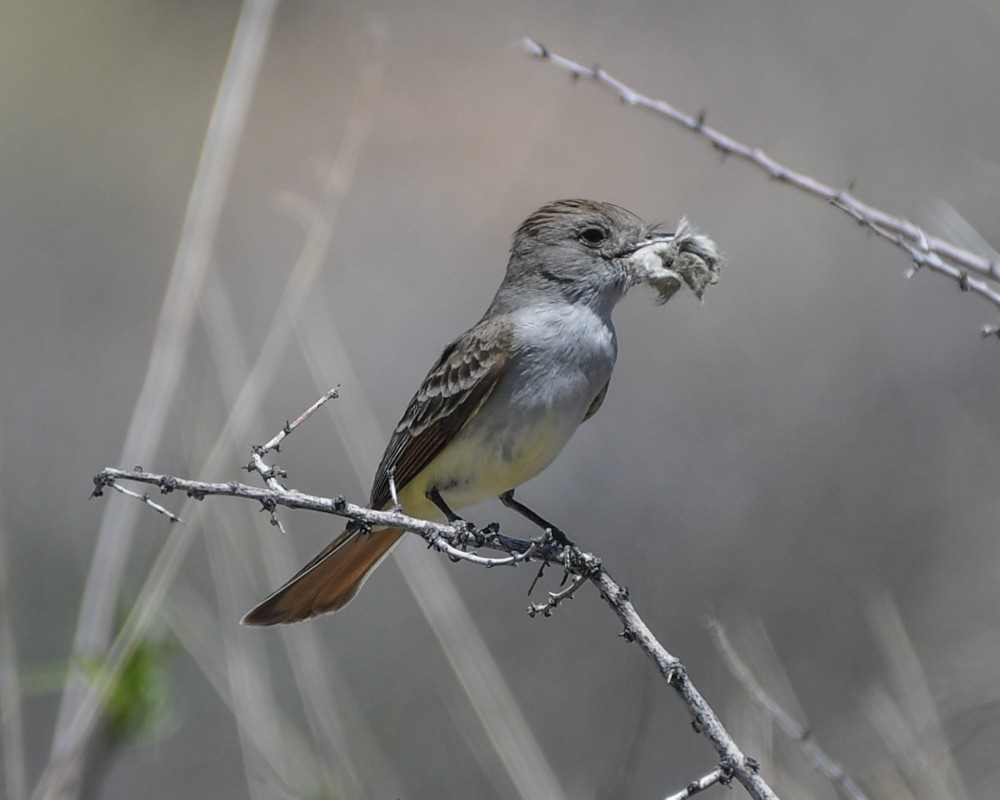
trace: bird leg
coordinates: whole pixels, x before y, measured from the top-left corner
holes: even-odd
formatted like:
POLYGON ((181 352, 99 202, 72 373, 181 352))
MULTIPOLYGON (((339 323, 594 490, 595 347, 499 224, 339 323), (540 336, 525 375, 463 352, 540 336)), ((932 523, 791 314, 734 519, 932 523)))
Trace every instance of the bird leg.
POLYGON ((514 499, 514 490, 510 489, 498 497, 504 505, 513 510, 549 534, 554 542, 563 548, 572 548, 576 546, 560 529, 520 502, 514 499))
POLYGON ((426 493, 426 497, 443 513, 448 522, 459 530, 460 535, 459 544, 466 544, 471 543, 476 546, 482 546, 487 538, 499 531, 499 526, 494 523, 486 526, 483 530, 479 530, 474 524, 462 518, 450 508, 437 489, 433 488, 426 493))
MULTIPOLYGON (((513 510, 543 530, 552 539, 541 547, 540 551, 544 554, 552 549, 552 545, 556 545, 562 549, 562 556, 564 560, 564 572, 560 586, 565 585, 570 575, 569 564, 573 553, 578 553, 579 549, 559 528, 553 525, 531 509, 518 501, 514 499, 514 489, 502 493, 499 498, 504 505, 513 510)), ((549 561, 543 561, 528 591, 529 596, 542 575, 549 561)))
POLYGON ((437 488, 432 488, 426 493, 426 497, 443 513, 449 523, 453 524, 466 522, 450 508, 441 496, 437 488))

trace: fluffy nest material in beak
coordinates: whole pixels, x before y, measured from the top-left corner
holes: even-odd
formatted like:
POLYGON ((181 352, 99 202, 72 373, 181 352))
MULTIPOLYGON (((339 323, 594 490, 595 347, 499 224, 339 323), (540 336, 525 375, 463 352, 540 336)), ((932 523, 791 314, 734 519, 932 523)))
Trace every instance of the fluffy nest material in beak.
POLYGON ((686 219, 682 219, 672 239, 654 242, 635 251, 632 256, 631 263, 634 283, 646 283, 658 291, 656 302, 662 304, 669 300, 685 283, 701 301, 708 286, 716 283, 722 266, 722 258, 716 245, 711 239, 698 233, 686 219))

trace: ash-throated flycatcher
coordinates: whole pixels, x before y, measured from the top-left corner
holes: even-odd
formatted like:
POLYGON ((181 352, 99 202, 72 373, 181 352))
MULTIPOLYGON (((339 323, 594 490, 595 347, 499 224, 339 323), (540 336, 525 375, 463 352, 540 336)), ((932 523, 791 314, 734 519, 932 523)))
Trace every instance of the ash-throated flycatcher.
MULTIPOLYGON (((673 240, 674 234, 659 233, 630 212, 615 205, 584 200, 564 200, 548 204, 529 217, 515 233, 505 277, 482 319, 445 349, 420 386, 392 435, 376 474, 370 498, 371 508, 383 509, 391 505, 390 480, 392 476, 404 514, 435 520, 443 515, 438 500, 455 510, 501 495, 540 473, 554 460, 580 424, 597 412, 605 397, 618 350, 611 312, 630 286, 650 276, 634 264, 642 249, 673 240)), ((246 615, 242 623, 255 626, 295 622, 340 609, 356 595, 365 580, 404 533, 392 527, 364 533, 351 525, 289 581, 246 615)))

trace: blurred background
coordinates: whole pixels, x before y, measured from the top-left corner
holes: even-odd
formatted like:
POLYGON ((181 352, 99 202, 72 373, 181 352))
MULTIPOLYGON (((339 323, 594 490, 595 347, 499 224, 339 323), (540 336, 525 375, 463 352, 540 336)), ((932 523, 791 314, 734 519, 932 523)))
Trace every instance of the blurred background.
MULTIPOLYGON (((668 227, 685 214, 724 249, 729 267, 701 305, 687 292, 660 308, 640 289, 617 308, 620 358, 605 407, 519 496, 601 557, 784 797, 838 796, 754 708, 715 647, 705 619, 718 618, 761 680, 875 797, 995 797, 1000 739, 1000 564, 997 426, 999 344, 978 334, 999 312, 926 270, 906 281, 907 256, 828 207, 717 153, 696 137, 527 55, 513 43, 523 35, 612 74, 790 165, 970 247, 966 225, 996 246, 1000 192, 1000 7, 992 0, 617 2, 285 2, 264 22, 260 71, 244 70, 250 100, 203 276, 179 287, 171 277, 192 185, 240 15, 241 3, 7 1, 0 10, 0 515, 3 772, 6 795, 103 797, 658 798, 713 769, 717 756, 691 729, 686 712, 589 586, 548 620, 525 615, 532 570, 484 570, 443 560, 408 540, 344 613, 285 630, 244 630, 237 620, 341 529, 336 520, 283 511, 284 536, 247 502, 164 498, 184 527, 114 493, 88 501, 92 475, 104 466, 133 467, 212 480, 244 480, 248 453, 335 384, 342 393, 286 442, 277 458, 295 489, 362 502, 389 431, 441 347, 480 317, 502 275, 511 231, 544 201, 579 196, 615 202, 668 227), (106 714, 60 781, 44 770, 75 706, 61 694, 70 664, 92 679, 117 658, 133 682, 112 678, 106 714)), ((524 534, 522 523, 494 502, 467 515, 524 534)))

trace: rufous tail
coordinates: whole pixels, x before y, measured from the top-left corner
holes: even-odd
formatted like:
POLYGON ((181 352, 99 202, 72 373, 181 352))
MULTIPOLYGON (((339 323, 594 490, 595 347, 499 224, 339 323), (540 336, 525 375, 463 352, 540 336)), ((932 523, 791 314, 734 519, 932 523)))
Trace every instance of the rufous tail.
POLYGON ((347 529, 305 566, 291 579, 245 615, 241 622, 248 626, 265 626, 298 622, 342 608, 357 594, 368 575, 390 551, 403 533, 394 527, 365 532, 347 529))

